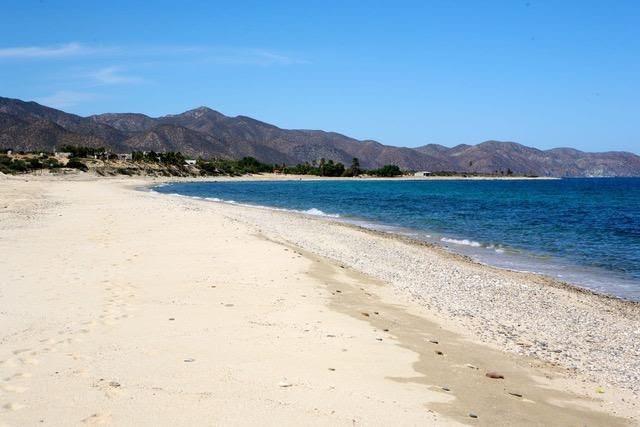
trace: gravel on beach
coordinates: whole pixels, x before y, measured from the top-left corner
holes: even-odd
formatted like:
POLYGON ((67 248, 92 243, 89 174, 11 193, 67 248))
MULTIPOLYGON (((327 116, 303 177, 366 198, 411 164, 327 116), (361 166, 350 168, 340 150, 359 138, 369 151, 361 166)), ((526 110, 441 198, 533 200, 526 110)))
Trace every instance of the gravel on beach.
POLYGON ((443 248, 409 240, 403 237, 364 229, 329 219, 268 209, 213 203, 231 218, 250 224, 267 237, 284 240, 305 250, 330 259, 392 285, 401 294, 423 306, 458 330, 467 332, 470 337, 520 355, 531 356, 567 369, 572 373, 602 384, 611 384, 638 394, 640 390, 640 304, 599 295, 535 274, 515 272, 479 264, 467 257, 450 253, 443 248))

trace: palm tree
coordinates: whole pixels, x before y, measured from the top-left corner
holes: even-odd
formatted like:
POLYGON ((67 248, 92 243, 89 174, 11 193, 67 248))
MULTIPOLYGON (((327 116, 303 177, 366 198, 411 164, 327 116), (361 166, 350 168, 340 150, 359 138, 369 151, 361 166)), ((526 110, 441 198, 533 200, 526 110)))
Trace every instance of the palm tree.
POLYGON ((360 166, 359 159, 356 157, 355 156, 352 160, 351 169, 352 176, 358 176, 360 173, 360 166))

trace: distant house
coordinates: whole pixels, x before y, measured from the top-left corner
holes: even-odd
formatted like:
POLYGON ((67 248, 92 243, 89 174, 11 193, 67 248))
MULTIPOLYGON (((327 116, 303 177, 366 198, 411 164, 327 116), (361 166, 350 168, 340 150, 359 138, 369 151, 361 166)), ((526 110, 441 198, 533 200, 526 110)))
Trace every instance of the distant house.
POLYGON ((54 152, 54 157, 63 158, 68 158, 70 157, 72 153, 68 152, 54 152))
POLYGON ((432 176, 432 173, 428 171, 419 171, 414 173, 414 176, 418 177, 418 176, 422 177, 427 176, 432 176))
POLYGON ((130 153, 120 153, 118 154, 117 155, 117 159, 120 160, 126 161, 128 160, 132 160, 132 154, 130 153))
POLYGON ((185 163, 186 165, 195 166, 197 162, 196 160, 192 159, 185 159, 185 163))

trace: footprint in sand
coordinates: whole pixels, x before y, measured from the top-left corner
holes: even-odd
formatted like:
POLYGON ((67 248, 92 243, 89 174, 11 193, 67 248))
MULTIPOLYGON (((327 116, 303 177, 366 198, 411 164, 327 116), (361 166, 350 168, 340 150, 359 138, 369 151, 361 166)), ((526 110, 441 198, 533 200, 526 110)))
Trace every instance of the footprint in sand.
POLYGON ((71 373, 80 377, 85 378, 89 377, 89 372, 87 369, 83 368, 75 370, 71 373))
POLYGON ((1 361, 0 362, 0 367, 7 367, 9 368, 18 366, 17 365, 17 364, 13 358, 11 358, 1 361))
POLYGON ((116 381, 108 381, 101 378, 99 381, 92 386, 98 388, 109 398, 114 398, 119 396, 124 392, 121 388, 121 384, 116 381))
POLYGON ((32 374, 28 372, 19 372, 9 377, 5 378, 5 381, 19 380, 24 379, 31 378, 32 376, 32 374))
POLYGON ((108 424, 110 423, 112 418, 110 414, 108 414, 94 413, 88 417, 81 420, 82 423, 90 425, 101 425, 108 424))
POLYGON ((35 358, 31 357, 26 357, 28 358, 21 358, 19 359, 22 364, 29 365, 35 365, 39 364, 39 360, 35 358))
POLYGON ((22 409, 27 406, 22 404, 14 402, 10 402, 3 405, 2 407, 6 412, 15 411, 22 409))
POLYGON ((4 385, 0 385, 0 390, 10 393, 22 393, 29 389, 26 387, 18 386, 10 384, 2 384, 4 385))
POLYGON ((67 353, 66 355, 74 360, 79 361, 77 360, 84 361, 91 359, 89 357, 81 354, 73 353, 67 353))

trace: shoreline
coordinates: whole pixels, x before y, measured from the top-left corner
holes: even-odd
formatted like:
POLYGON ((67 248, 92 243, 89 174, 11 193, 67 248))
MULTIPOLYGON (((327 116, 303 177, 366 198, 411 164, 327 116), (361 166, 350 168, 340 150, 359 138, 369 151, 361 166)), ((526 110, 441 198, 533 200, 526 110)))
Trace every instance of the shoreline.
MULTIPOLYGON (((425 246, 474 264, 497 270, 535 276, 548 282, 550 286, 581 292, 608 299, 618 300, 640 306, 640 299, 636 300, 597 290, 583 284, 560 279, 544 272, 521 270, 493 264, 476 259, 465 253, 463 249, 457 250, 437 241, 429 241, 406 235, 400 232, 388 231, 362 225, 357 221, 349 221, 334 214, 315 215, 304 211, 263 205, 256 205, 248 203, 231 202, 226 200, 196 196, 189 196, 176 193, 163 193, 155 191, 154 187, 162 186, 167 184, 189 182, 219 182, 215 180, 193 180, 169 181, 145 185, 138 189, 142 191, 150 191, 167 196, 184 197, 190 199, 250 208, 261 209, 298 215, 305 215, 315 219, 324 220, 383 236, 396 239, 417 245, 425 246)), ((241 181, 262 181, 262 178, 254 179, 251 175, 241 181)), ((287 179, 280 180, 268 178, 267 182, 291 181, 287 179)), ((220 182, 233 182, 235 178, 227 180, 220 180, 220 182)), ((343 178, 330 178, 328 180, 340 180, 343 178)), ((399 226, 388 225, 394 228, 403 228, 399 226)), ((322 176, 316 179, 322 180, 322 176)), ((372 178, 376 180, 380 178, 372 178)))
MULTIPOLYGON (((569 291, 586 294, 609 300, 613 300, 636 307, 640 307, 640 301, 633 300, 599 291, 582 286, 579 284, 563 281, 543 273, 518 270, 505 267, 497 266, 482 262, 462 253, 453 250, 449 250, 443 245, 436 242, 432 243, 398 233, 371 228, 347 222, 343 222, 338 219, 320 217, 319 220, 334 221, 346 227, 352 227, 360 231, 390 239, 394 239, 414 245, 419 246, 424 246, 432 250, 438 251, 445 256, 450 256, 458 261, 469 263, 485 268, 533 277, 545 282, 547 286, 551 286, 569 291)), ((306 215, 316 218, 316 216, 302 212, 289 211, 289 213, 296 215, 306 215)), ((241 205, 248 207, 262 208, 262 206, 241 205)), ((223 201, 210 201, 214 203, 228 203, 223 201)))
MULTIPOLYGON (((68 422, 149 424, 171 419, 178 425, 194 425, 213 418, 219 423, 303 423, 344 425, 382 423, 457 425, 464 424, 549 424, 636 425, 639 395, 618 382, 622 366, 632 375, 636 368, 626 349, 616 356, 610 352, 633 344, 634 324, 623 322, 628 318, 639 320, 637 306, 545 285, 542 279, 471 263, 461 257, 426 245, 417 245, 373 231, 297 214, 175 197, 136 189, 159 181, 146 179, 6 179, 0 188, 3 261, 0 294, 8 309, 0 311, 4 329, 0 351, 0 423, 68 422), (558 344, 545 325, 549 317, 581 339, 583 330, 590 329, 608 339, 599 343, 604 371, 563 368, 563 355, 544 361, 553 351, 536 353, 540 345, 515 327, 518 322, 552 351, 558 344), (544 316, 512 318, 524 302, 544 311, 544 316), (516 339, 532 345, 516 351, 507 345, 516 339), (491 380, 484 374, 495 369, 505 377, 491 380), (480 334, 477 325, 496 334, 480 334), (584 316, 574 318, 567 308, 584 316)), ((596 361, 586 347, 566 348, 566 354, 596 361)))
MULTIPOLYGON (((640 302, 602 293, 538 273, 524 272, 488 265, 477 261, 468 256, 450 251, 439 245, 421 241, 410 237, 364 227, 329 218, 297 212, 274 209, 267 207, 236 204, 194 198, 187 196, 173 195, 197 203, 211 203, 232 208, 270 212, 277 215, 297 217, 306 222, 318 222, 329 226, 342 227, 380 239, 399 242, 410 247, 424 248, 445 260, 457 263, 495 275, 508 277, 516 281, 529 282, 537 286, 550 289, 555 289, 572 299, 585 299, 589 305, 600 305, 602 310, 623 314, 625 318, 632 320, 640 327, 640 302)), ((481 341, 496 345, 501 349, 522 354, 532 354, 548 362, 563 364, 558 359, 555 348, 550 353, 546 342, 532 351, 527 350, 533 345, 528 341, 525 345, 526 351, 521 351, 522 347, 514 349, 513 344, 519 344, 514 340, 510 340, 510 346, 503 343, 498 344, 495 339, 485 339, 481 341)), ((629 387, 636 395, 640 390, 640 364, 632 368, 636 379, 628 381, 623 377, 615 381, 618 386, 629 387)), ((384 280, 390 278, 374 274, 369 271, 365 271, 354 262, 349 267, 354 268, 377 279, 384 280)), ((324 251, 311 251, 339 262, 345 262, 340 256, 331 257, 324 251)), ((415 301, 424 300, 424 296, 419 293, 410 295, 415 301)), ((631 345, 628 350, 640 355, 639 349, 631 345)), ((310 249, 299 242, 293 242, 298 246, 308 251, 310 249)), ((572 363, 564 367, 580 371, 572 363)), ((601 376, 595 379, 602 382, 608 382, 601 376)), ((170 194, 157 193, 161 198, 170 194)), ((594 376, 586 375, 586 377, 594 381, 594 376)), ((636 329, 636 335, 640 335, 640 328, 636 329)), ((560 344, 566 340, 559 340, 560 344)), ((590 353, 587 349, 583 353, 590 353)), ((282 228, 277 232, 283 232, 282 228)), ((537 340, 533 338, 534 344, 537 340)))

